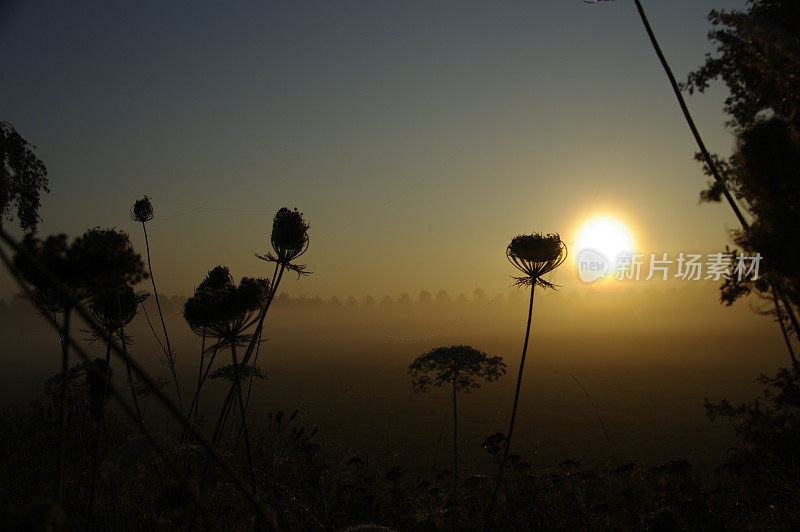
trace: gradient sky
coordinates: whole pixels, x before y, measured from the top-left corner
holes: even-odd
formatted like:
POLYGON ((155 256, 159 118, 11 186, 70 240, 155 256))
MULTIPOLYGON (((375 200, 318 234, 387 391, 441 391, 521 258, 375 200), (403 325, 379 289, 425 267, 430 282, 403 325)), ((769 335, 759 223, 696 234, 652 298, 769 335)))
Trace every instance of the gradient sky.
MULTIPOLYGON (((628 224, 641 250, 715 252, 736 222, 726 205, 699 206, 698 192, 706 182, 692 156, 696 148, 630 0, 589 5, 580 0, 511 2, 370 0, 339 2, 136 2, 5 2, 0 14, 0 119, 9 121, 31 142, 50 171, 51 193, 43 199, 41 233, 65 232, 72 237, 97 224, 129 230, 136 247, 142 249, 141 229, 127 216, 131 202, 145 194, 152 196, 157 218, 149 225, 154 263, 162 292, 186 294, 218 263, 229 265, 235 276, 262 274, 267 269, 252 254, 265 252, 273 213, 283 205, 300 208, 311 223, 311 248, 305 259, 315 275, 284 285, 290 293, 364 297, 439 289, 469 293, 477 285, 492 293, 509 285, 504 249, 512 235, 526 231, 560 232, 569 242, 584 219, 601 214, 616 216, 628 224)), ((700 64, 709 49, 707 13, 712 8, 742 8, 742 1, 645 1, 652 24, 679 80, 700 64)), ((710 150, 728 154, 733 139, 723 126, 723 87, 687 100, 710 150)), ((17 291, 6 272, 1 272, 0 298, 17 291)), ((559 282, 580 289, 576 277, 562 272, 559 282)))

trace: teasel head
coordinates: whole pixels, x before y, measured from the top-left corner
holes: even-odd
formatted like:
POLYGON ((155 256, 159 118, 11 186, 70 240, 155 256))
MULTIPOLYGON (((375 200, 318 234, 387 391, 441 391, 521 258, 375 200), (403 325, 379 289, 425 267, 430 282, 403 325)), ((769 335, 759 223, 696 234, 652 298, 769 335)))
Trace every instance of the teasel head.
POLYGON ((136 201, 132 206, 130 210, 130 215, 133 220, 141 223, 145 223, 153 219, 154 215, 154 211, 149 197, 145 195, 144 197, 136 201))
POLYGON ((263 260, 280 264, 286 268, 295 272, 299 275, 308 275, 305 265, 291 263, 307 251, 309 244, 308 230, 310 225, 304 221, 302 213, 295 209, 291 210, 283 206, 275 215, 270 240, 274 253, 270 252, 263 256, 256 254, 257 257, 263 260))
POLYGON ((245 332, 256 320, 255 314, 267 299, 269 292, 269 282, 265 279, 243 277, 238 286, 234 284, 227 267, 219 266, 212 270, 198 286, 193 296, 184 305, 184 316, 191 329, 197 334, 219 339, 214 349, 231 344, 240 345, 251 339, 245 332))
POLYGON ((506 251, 507 260, 524 274, 524 276, 514 277, 516 286, 540 286, 544 288, 555 288, 557 286, 541 278, 546 274, 552 271, 562 264, 567 259, 567 248, 558 234, 548 234, 534 233, 527 235, 519 235, 513 238, 506 251))

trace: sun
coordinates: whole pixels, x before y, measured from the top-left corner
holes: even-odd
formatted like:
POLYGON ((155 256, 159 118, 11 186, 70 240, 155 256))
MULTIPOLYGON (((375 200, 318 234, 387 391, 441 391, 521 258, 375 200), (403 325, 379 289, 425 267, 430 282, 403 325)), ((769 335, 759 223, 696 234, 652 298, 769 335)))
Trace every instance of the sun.
POLYGON ((581 251, 588 248, 601 252, 611 263, 622 252, 633 252, 634 242, 630 231, 616 218, 604 216, 593 218, 585 222, 578 231, 574 246, 576 259, 581 251))

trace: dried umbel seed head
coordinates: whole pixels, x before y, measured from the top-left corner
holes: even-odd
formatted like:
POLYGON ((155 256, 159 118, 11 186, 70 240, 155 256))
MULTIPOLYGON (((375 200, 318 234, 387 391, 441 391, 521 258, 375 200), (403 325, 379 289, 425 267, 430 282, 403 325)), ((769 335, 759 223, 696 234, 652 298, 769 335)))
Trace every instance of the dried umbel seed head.
POLYGON ((283 206, 276 214, 273 220, 273 226, 271 236, 271 243, 280 260, 288 262, 298 257, 305 252, 309 241, 308 236, 309 224, 304 221, 301 213, 296 209, 291 210, 283 206))
POLYGON ((208 272, 203 281, 197 286, 196 291, 199 291, 204 289, 219 290, 225 287, 233 284, 234 280, 228 267, 219 265, 208 272))
POLYGON ((269 283, 266 279, 243 278, 238 286, 231 282, 217 288, 201 284, 195 292, 194 296, 187 301, 184 307, 184 317, 195 333, 230 339, 240 334, 247 325, 254 312, 260 309, 269 294, 269 283))
POLYGON ((507 258, 515 267, 525 274, 523 277, 515 277, 516 285, 525 285, 555 288, 553 284, 540 278, 545 274, 555 269, 565 261, 567 256, 567 248, 558 234, 552 234, 543 235, 539 233, 534 233, 527 235, 519 235, 513 238, 506 251, 507 258))
POLYGON ((39 287, 34 287, 30 293, 30 298, 34 307, 39 313, 48 317, 53 317, 53 315, 61 313, 64 309, 64 304, 63 302, 56 292, 51 289, 39 287))
POLYGON ((529 235, 519 235, 513 238, 508 248, 510 254, 522 260, 533 262, 546 262, 556 260, 559 258, 562 252, 561 241, 558 235, 550 235, 533 234, 529 235))
POLYGON ((136 201, 130 209, 130 215, 133 220, 141 223, 145 223, 153 219, 154 215, 154 211, 150 200, 148 196, 144 196, 144 197, 136 201))
POLYGON ((103 326, 106 331, 114 332, 122 327, 127 325, 135 318, 140 298, 136 296, 131 286, 125 286, 120 289, 106 291, 95 295, 89 302, 89 309, 94 319, 103 326))
POLYGON ((139 254, 134 251, 127 233, 111 229, 94 228, 87 231, 73 242, 67 254, 68 258, 74 267, 80 284, 95 294, 116 289, 127 284, 134 284, 146 277, 143 263, 139 254))

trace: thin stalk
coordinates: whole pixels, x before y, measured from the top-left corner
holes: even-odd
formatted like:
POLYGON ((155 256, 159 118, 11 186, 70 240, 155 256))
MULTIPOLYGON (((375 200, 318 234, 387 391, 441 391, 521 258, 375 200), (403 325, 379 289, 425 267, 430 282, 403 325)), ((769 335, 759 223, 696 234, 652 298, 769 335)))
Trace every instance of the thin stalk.
POLYGON ((65 477, 66 450, 67 430, 67 410, 66 406, 68 394, 68 364, 69 342, 64 339, 68 337, 69 332, 71 312, 69 306, 64 309, 64 317, 62 329, 65 332, 59 332, 59 336, 61 345, 61 377, 62 381, 60 397, 59 414, 59 436, 57 462, 57 474, 55 488, 55 497, 57 504, 63 505, 63 501, 65 477))
POLYGON ((491 523, 491 520, 502 479, 505 465, 508 455, 513 433, 519 400, 524 367, 529 340, 532 321, 535 285, 531 285, 531 292, 525 337, 517 380, 514 400, 508 433, 506 439, 493 494, 486 517, 484 531, 488 530, 491 523))
POLYGON ((142 222, 146 246, 146 251, 149 275, 153 287, 154 295, 165 339, 168 362, 168 366, 172 375, 176 390, 179 405, 179 409, 182 414, 183 407, 180 389, 175 368, 175 358, 171 346, 163 314, 160 303, 155 280, 152 269, 148 235, 146 228, 146 223, 142 222))
POLYGON ((250 471, 252 487, 253 492, 257 494, 257 484, 255 475, 255 471, 253 463, 252 451, 247 423, 240 378, 239 365, 236 354, 235 345, 235 341, 231 341, 231 354, 233 362, 235 378, 236 392, 239 406, 242 418, 242 425, 244 433, 248 463, 250 471))
MULTIPOLYGON (((133 382, 133 378, 130 365, 126 360, 126 371, 130 389, 131 391, 133 402, 139 420, 143 419, 142 414, 138 400, 133 382)), ((126 348, 127 344, 124 331, 124 325, 120 323, 119 331, 121 344, 123 353, 123 358, 127 359, 127 352, 126 348)), ((121 318, 122 315, 121 302, 119 297, 117 297, 118 311, 121 318)))
POLYGON ((186 417, 192 418, 192 410, 195 404, 198 399, 203 379, 203 372, 205 357, 206 331, 206 327, 204 325, 203 330, 201 344, 201 353, 200 362, 198 368, 198 379, 196 391, 195 395, 189 408, 189 412, 186 417))
POLYGON ((100 419, 96 424, 97 426, 92 458, 91 472, 91 479, 88 503, 88 517, 90 521, 93 512, 97 478, 101 438, 105 425, 105 416, 103 411, 100 419))
POLYGON ((434 451, 432 467, 431 471, 432 470, 435 474, 437 462, 441 441, 448 413, 445 409, 445 414, 440 428, 440 432, 438 437, 434 451))
MULTIPOLYGON (((281 263, 280 265, 276 264, 277 276, 274 273, 275 282, 272 287, 262 310, 259 315, 256 328, 241 363, 244 365, 248 363, 263 329, 263 324, 285 270, 286 265, 281 263)), ((235 385, 231 385, 222 409, 218 417, 215 441, 221 438, 235 394, 235 385)))
MULTIPOLYGON (((135 388, 133 381, 133 377, 131 368, 130 364, 126 362, 126 371, 133 402, 137 415, 141 421, 143 418, 142 412, 139 403, 135 388)), ((121 339, 124 356, 127 356, 126 347, 126 343, 124 336, 124 327, 120 327, 121 339)))
POLYGON ((611 440, 605 425, 597 407, 587 390, 577 378, 572 374, 572 378, 584 393, 589 403, 592 407, 598 420, 608 445, 611 453, 612 461, 616 463, 616 456, 612 441, 611 440))
POLYGON ((640 0, 634 0, 637 9, 651 43, 668 78, 680 107, 704 159, 715 181, 720 185, 724 195, 734 213, 745 231, 749 226, 736 202, 730 193, 702 139, 686 104, 674 75, 660 47, 642 7, 640 0))
POLYGON ((456 513, 458 494, 458 433, 457 410, 457 399, 455 374, 454 373, 452 384, 453 416, 454 416, 453 423, 453 495, 452 518, 452 527, 455 531, 457 527, 457 518, 456 513))
POLYGON ((165 356, 167 352, 165 347, 154 328, 150 319, 145 305, 144 304, 144 300, 140 301, 140 305, 145 316, 146 321, 153 335, 165 356))

